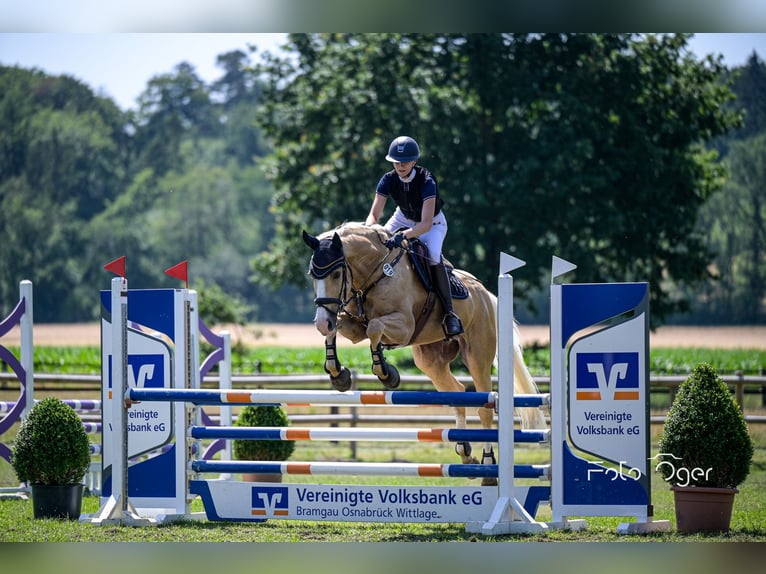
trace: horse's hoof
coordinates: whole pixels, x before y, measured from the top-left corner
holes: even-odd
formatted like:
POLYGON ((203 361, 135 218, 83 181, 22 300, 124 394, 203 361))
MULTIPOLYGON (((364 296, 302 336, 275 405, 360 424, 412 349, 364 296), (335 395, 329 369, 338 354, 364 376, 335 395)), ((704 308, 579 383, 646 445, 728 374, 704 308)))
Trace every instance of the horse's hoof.
POLYGON ((481 486, 497 486, 498 484, 498 479, 495 477, 484 477, 482 480, 481 486))
POLYGON ((331 383, 334 388, 339 391, 342 392, 348 391, 352 387, 351 373, 346 367, 342 367, 338 376, 336 377, 331 377, 331 383))
POLYGON ((398 388, 400 384, 400 375, 397 369, 393 365, 388 365, 388 376, 384 379, 379 379, 385 388, 392 390, 398 388))
POLYGON ((472 448, 470 443, 465 441, 455 442, 455 450, 457 454, 463 458, 470 457, 472 453, 472 448))

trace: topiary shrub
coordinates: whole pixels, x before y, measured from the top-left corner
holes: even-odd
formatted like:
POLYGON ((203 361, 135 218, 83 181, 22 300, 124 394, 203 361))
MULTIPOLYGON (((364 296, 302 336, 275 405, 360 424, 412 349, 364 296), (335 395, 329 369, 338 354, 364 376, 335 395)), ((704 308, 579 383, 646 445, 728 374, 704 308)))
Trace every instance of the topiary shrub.
MULTIPOLYGON (((233 441, 233 453, 235 458, 241 460, 287 460, 295 450, 295 441, 285 440, 242 440, 238 439, 233 441)), ((241 411, 235 422, 235 426, 246 427, 282 427, 289 426, 289 419, 283 407, 279 405, 247 405, 241 411)))
POLYGON ((749 473, 754 449, 744 416, 727 386, 712 366, 701 362, 681 385, 669 411, 659 443, 660 453, 664 454, 657 468, 666 480, 675 486, 692 486, 722 488, 735 488, 745 480, 749 473))
POLYGON ((81 420, 75 411, 58 398, 48 397, 36 403, 22 422, 14 443, 11 463, 19 480, 30 484, 49 485, 66 485, 80 483, 89 467, 91 458, 89 440, 81 420))

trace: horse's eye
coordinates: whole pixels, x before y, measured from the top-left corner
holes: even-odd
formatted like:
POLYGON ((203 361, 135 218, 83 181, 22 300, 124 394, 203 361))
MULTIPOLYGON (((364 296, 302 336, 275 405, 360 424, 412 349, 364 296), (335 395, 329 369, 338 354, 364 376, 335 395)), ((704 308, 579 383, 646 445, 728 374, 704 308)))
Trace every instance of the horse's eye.
POLYGON ((341 274, 340 270, 336 270, 332 275, 334 280, 338 280, 341 278, 341 274))

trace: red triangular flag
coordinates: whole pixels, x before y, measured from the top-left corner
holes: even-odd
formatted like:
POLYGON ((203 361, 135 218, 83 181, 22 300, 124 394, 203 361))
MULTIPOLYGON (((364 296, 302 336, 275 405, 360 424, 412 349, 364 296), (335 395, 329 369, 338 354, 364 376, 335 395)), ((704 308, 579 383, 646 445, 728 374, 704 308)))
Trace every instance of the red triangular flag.
POLYGON ((126 256, 122 256, 108 263, 104 267, 104 269, 113 273, 125 279, 126 260, 126 256))
POLYGON ((178 279, 185 281, 186 287, 188 290, 188 260, 185 260, 165 270, 165 274, 178 279))

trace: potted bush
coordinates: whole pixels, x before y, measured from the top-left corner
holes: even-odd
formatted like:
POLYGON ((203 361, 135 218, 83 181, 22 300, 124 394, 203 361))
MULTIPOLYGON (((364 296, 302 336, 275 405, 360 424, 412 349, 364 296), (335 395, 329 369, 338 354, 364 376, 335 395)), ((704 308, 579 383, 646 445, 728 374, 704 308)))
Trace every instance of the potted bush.
MULTIPOLYGON (((278 461, 287 460, 295 450, 295 441, 285 440, 250 440, 238 439, 233 441, 233 453, 235 458, 241 460, 270 461, 278 461)), ((241 411, 235 422, 235 426, 246 427, 284 427, 289 426, 289 419, 285 410, 281 405, 246 405, 241 411)), ((242 476, 246 480, 262 482, 281 482, 282 474, 260 474, 246 473, 242 476)))
POLYGON ((83 479, 91 460, 89 440, 81 420, 74 410, 58 398, 48 397, 36 403, 22 422, 14 443, 11 463, 19 481, 30 484, 35 518, 67 518, 73 520, 79 519, 84 485, 83 479))
POLYGON ((671 483, 674 494, 677 529, 682 532, 728 531, 734 499, 738 487, 749 474, 754 448, 744 417, 728 387, 709 364, 701 362, 681 385, 669 411, 659 443, 660 461, 657 466, 666 481, 671 483))

